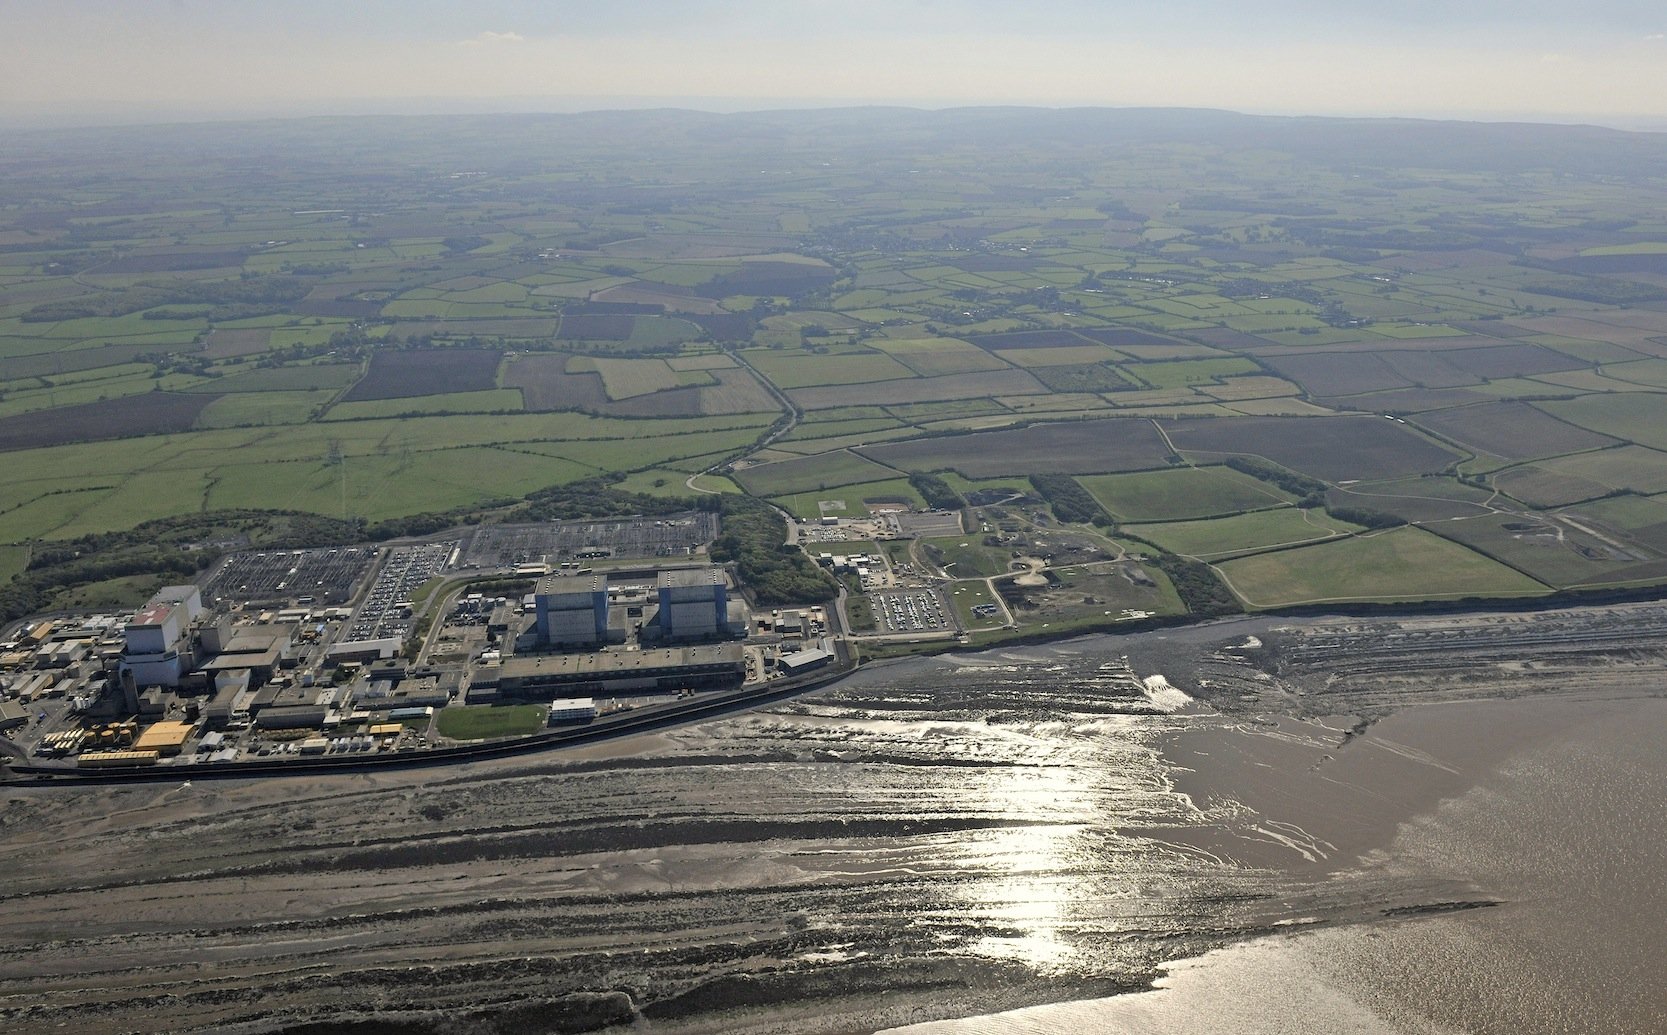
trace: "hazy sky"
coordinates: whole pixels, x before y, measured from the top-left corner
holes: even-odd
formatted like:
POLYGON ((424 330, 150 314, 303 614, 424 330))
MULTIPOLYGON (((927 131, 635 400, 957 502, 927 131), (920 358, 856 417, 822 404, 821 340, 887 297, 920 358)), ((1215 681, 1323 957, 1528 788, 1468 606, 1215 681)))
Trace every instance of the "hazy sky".
POLYGON ((820 0, 477 0, 467 3, 414 0, 0 0, 0 119, 35 123, 342 111, 555 110, 669 104, 720 110, 842 103, 1204 106, 1255 112, 1565 119, 1667 127, 1667 4, 1659 0, 1145 0, 820 0))

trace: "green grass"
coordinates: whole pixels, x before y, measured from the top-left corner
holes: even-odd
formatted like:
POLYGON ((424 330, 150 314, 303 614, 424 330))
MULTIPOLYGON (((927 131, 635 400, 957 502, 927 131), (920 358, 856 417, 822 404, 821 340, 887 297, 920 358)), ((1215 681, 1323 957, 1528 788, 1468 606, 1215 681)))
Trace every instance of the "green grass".
POLYGON ((415 414, 474 413, 500 413, 522 410, 523 398, 520 389, 491 389, 489 390, 339 403, 331 407, 325 419, 329 421, 338 421, 371 418, 389 418, 415 414))
POLYGON ((922 376, 933 376, 1001 369, 1007 366, 1002 360, 969 343, 951 338, 930 339, 876 339, 867 343, 872 347, 886 353, 922 376))
POLYGON ((201 430, 254 426, 301 424, 306 422, 336 395, 333 390, 288 392, 280 391, 243 392, 227 395, 214 401, 200 413, 195 426, 201 430))
POLYGON ((733 478, 754 495, 774 497, 824 491, 831 488, 868 482, 889 480, 897 476, 897 472, 846 450, 840 450, 803 458, 750 467, 736 472, 733 478))
POLYGON ((864 504, 865 500, 883 498, 903 498, 918 508, 924 509, 926 504, 907 479, 897 478, 854 484, 821 491, 812 490, 770 499, 799 518, 813 520, 823 516, 847 518, 865 518, 869 515, 864 504), (823 509, 821 503, 842 504, 823 509))
POLYGON ((788 435, 778 439, 778 443, 809 443, 824 439, 838 438, 894 429, 902 426, 898 419, 887 417, 878 417, 869 419, 853 420, 802 422, 788 435))
POLYGON ((992 617, 981 617, 974 614, 973 608, 978 605, 997 602, 987 585, 981 582, 958 583, 944 592, 960 620, 963 628, 970 632, 1000 629, 1005 623, 1005 611, 998 609, 992 617))
POLYGON ((1119 368, 1133 380, 1146 383, 1154 388, 1174 388, 1213 382, 1234 375, 1260 372, 1261 368, 1251 360, 1238 358, 1187 360, 1128 364, 1119 368))
MULTIPOLYGON (((686 484, 689 477, 688 473, 667 469, 652 469, 631 474, 616 484, 619 489, 653 496, 670 497, 680 497, 694 495, 686 484)), ((707 483, 727 481, 721 477, 700 480, 697 484, 713 488, 718 485, 707 483)))
POLYGON ((599 358, 593 360, 594 368, 602 377, 608 397, 613 400, 621 400, 679 387, 683 384, 678 372, 671 369, 663 359, 599 358))
POLYGON ((921 555, 939 565, 951 578, 976 578, 1004 574, 1010 571, 1012 549, 983 544, 984 534, 970 533, 964 536, 926 538, 918 541, 921 555))
POLYGON ((1208 560, 1246 552, 1326 539, 1361 530, 1360 526, 1332 519, 1319 509, 1304 511, 1288 507, 1213 519, 1126 526, 1127 532, 1153 542, 1171 552, 1208 560))
POLYGON ((867 384, 873 382, 917 377, 915 373, 892 357, 881 353, 868 353, 823 356, 795 350, 749 350, 744 356, 757 370, 783 390, 826 385, 867 384))
POLYGON ((453 706, 440 710, 435 717, 436 726, 440 735, 456 740, 477 740, 528 735, 539 731, 545 726, 548 709, 540 705, 489 706, 453 706))
POLYGON ((0 545, 0 584, 4 584, 27 568, 31 552, 29 547, 20 545, 0 545))
POLYGON ((359 364, 334 363, 266 368, 256 368, 240 371, 235 367, 225 368, 235 372, 205 382, 192 390, 219 393, 234 393, 344 388, 357 380, 363 370, 359 364))
POLYGON ((1224 466, 1212 466, 1114 475, 1079 476, 1078 481, 1112 516, 1127 522, 1173 521, 1265 508, 1291 502, 1293 497, 1264 482, 1224 466))
POLYGON ((1493 597, 1535 596, 1547 593, 1548 587, 1484 556, 1417 528, 1403 527, 1384 533, 1245 557, 1223 563, 1218 567, 1247 605, 1258 608, 1351 601, 1394 602, 1493 597))
POLYGON ((133 575, 88 584, 55 593, 50 599, 49 608, 55 610, 98 611, 125 610, 138 608, 158 590, 170 581, 165 577, 156 575, 133 575))

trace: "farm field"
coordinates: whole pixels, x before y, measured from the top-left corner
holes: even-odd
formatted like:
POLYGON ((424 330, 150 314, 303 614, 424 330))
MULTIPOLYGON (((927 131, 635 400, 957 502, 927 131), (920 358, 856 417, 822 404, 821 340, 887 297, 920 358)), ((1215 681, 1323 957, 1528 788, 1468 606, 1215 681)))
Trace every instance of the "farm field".
POLYGON ((1285 508, 1204 520, 1128 525, 1124 530, 1126 534, 1139 537, 1177 554, 1207 560, 1335 538, 1364 530, 1359 526, 1330 517, 1322 511, 1285 508))
POLYGON ((1168 453, 1157 430, 1149 421, 1126 418, 1037 425, 1015 430, 991 431, 868 447, 862 453, 892 467, 912 471, 952 470, 971 479, 994 478, 1013 474, 1040 473, 1086 474, 1162 467, 1168 453))
POLYGON ((1078 477, 1079 483, 1113 516, 1127 522, 1189 519, 1280 506, 1292 502, 1292 496, 1267 483, 1223 466, 1181 468, 1132 474, 1078 477))
POLYGON ((1667 454, 1640 446, 1628 445, 1570 456, 1553 458, 1501 471, 1492 477, 1493 483, 1516 498, 1535 506, 1554 507, 1619 491, 1649 494, 1667 491, 1667 454))
POLYGON ((1253 609, 1312 603, 1352 601, 1403 602, 1481 597, 1535 596, 1548 592, 1548 587, 1479 554, 1416 528, 1401 528, 1368 537, 1355 537, 1230 560, 1218 566, 1236 593, 1253 609))
POLYGON ((1195 455, 1200 462, 1235 455, 1258 457, 1295 471, 1329 481, 1375 480, 1440 471, 1461 459, 1457 453, 1411 431, 1397 421, 1364 416, 1315 418, 1253 417, 1232 420, 1163 422, 1164 432, 1176 449, 1195 455))
POLYGON ((536 493, 580 481, 666 499, 701 471, 701 487, 768 498, 799 517, 860 513, 865 498, 923 501, 906 476, 934 472, 976 508, 1011 492, 1032 495, 1031 475, 1070 475, 1114 519, 1176 554, 1211 557, 1257 549, 1219 565, 1250 600, 1451 598, 1469 578, 1476 594, 1511 595, 1556 586, 1667 584, 1652 496, 1667 493, 1667 268, 1661 261, 1667 142, 1650 135, 1583 136, 1559 127, 1475 127, 1178 114, 1162 135, 1119 111, 802 112, 791 135, 770 115, 649 115, 315 120, 11 134, 0 173, 0 591, 39 545, 222 509, 287 509, 349 522, 493 520, 536 493), (1273 549, 1392 518, 1422 526, 1273 549), (1265 463, 1267 482, 1221 466, 1235 455, 1265 463))
POLYGON ((1425 413, 1414 418, 1413 422, 1463 446, 1507 460, 1523 460, 1596 450, 1619 444, 1617 439, 1555 419, 1543 411, 1523 403, 1500 402, 1425 413))
POLYGON ((867 516, 865 500, 900 500, 918 508, 924 508, 926 503, 906 479, 897 478, 842 486, 824 490, 808 491, 774 497, 771 500, 800 519, 813 520, 823 517, 861 518, 867 516))
POLYGON ((889 480, 898 476, 897 470, 876 463, 847 449, 801 459, 787 460, 748 467, 735 472, 732 476, 752 494, 769 497, 786 496, 813 490, 818 491, 869 482, 889 480))

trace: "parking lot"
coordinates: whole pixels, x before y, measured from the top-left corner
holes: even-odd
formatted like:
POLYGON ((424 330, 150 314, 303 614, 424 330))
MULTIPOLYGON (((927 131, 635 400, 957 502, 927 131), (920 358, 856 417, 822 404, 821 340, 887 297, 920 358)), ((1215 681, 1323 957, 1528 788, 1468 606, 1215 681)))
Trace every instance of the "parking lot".
POLYGON ((952 628, 952 621, 947 607, 937 593, 931 590, 890 590, 869 593, 878 630, 882 632, 928 632, 943 631, 952 628))
POLYGON ((431 578, 441 574, 457 542, 450 541, 442 543, 391 548, 352 624, 344 639, 355 641, 409 636, 412 627, 412 618, 406 604, 415 590, 431 578))
POLYGON ((682 556, 717 537, 718 517, 710 512, 695 511, 667 517, 592 521, 558 522, 524 525, 487 525, 478 527, 464 548, 461 565, 467 568, 493 568, 545 561, 553 564, 599 550, 611 551, 606 556, 638 558, 682 556))
POLYGON ((220 600, 264 604, 296 603, 307 597, 314 603, 339 605, 349 601, 376 554, 374 547, 344 547, 340 548, 238 553, 226 558, 202 591, 205 602, 220 600))

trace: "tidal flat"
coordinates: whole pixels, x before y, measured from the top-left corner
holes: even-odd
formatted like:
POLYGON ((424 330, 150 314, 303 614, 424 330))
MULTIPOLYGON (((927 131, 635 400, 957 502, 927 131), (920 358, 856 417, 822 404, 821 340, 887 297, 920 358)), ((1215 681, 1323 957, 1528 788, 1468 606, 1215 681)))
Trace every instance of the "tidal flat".
POLYGON ((0 790, 0 1021, 8 1031, 442 1031, 866 1032, 901 1027, 930 1032, 1183 1031, 1208 1016, 1226 1031, 1453 1031, 1660 1030, 1667 995, 1646 978, 1662 940, 1648 918, 1662 915, 1667 755, 1655 735, 1667 713, 1667 605, 1637 604, 1564 611, 1376 618, 1248 618, 1172 630, 875 665, 824 691, 762 711, 573 752, 434 770, 268 780, 0 790))

